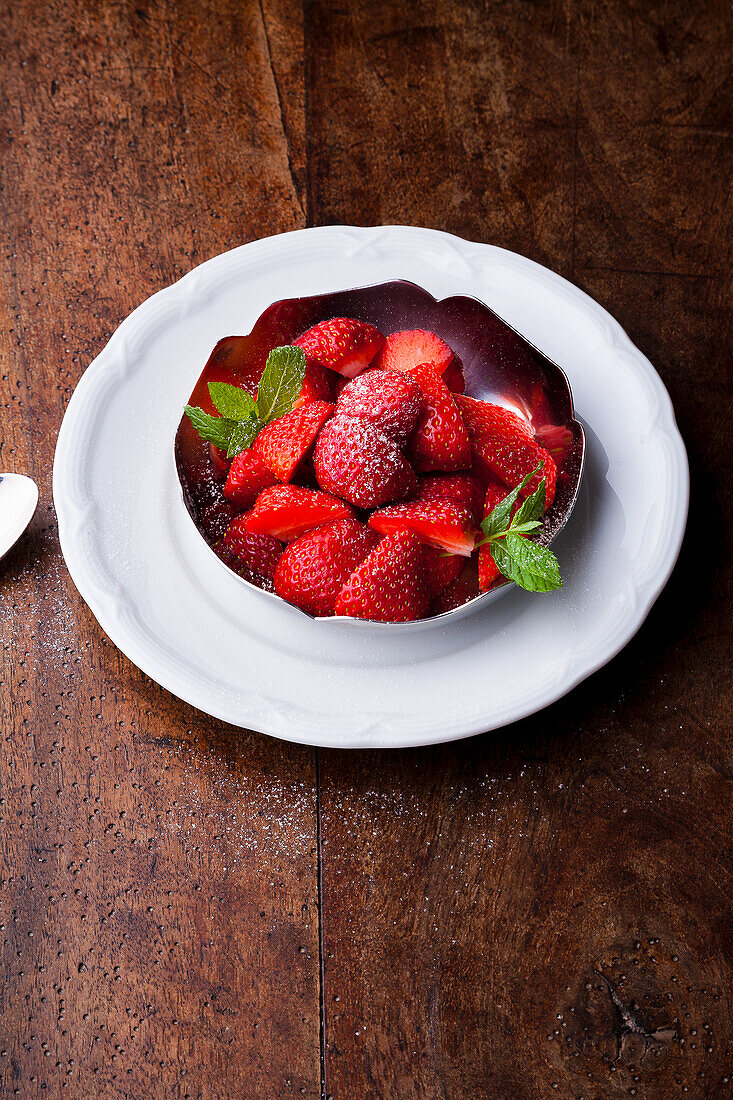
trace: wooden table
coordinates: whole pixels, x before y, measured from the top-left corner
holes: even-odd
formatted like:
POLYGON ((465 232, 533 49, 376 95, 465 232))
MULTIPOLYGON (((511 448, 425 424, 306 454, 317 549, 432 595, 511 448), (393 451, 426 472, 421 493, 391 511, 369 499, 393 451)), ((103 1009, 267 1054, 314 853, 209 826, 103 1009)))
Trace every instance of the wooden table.
POLYGON ((723 2, 451 2, 231 0, 19 0, 4 5, 1 83, 2 325, 0 468, 31 473, 41 483, 41 505, 29 534, 0 567, 2 766, 0 799, 3 977, 0 1029, 1 1097, 400 1099, 720 1098, 733 1094, 731 943, 731 621, 730 268, 730 15, 723 2), (211 721, 150 682, 109 643, 72 586, 59 551, 50 480, 55 437, 73 385, 123 317, 144 298, 219 251, 266 234, 332 222, 425 224, 520 251, 570 278, 613 312, 656 366, 671 392, 692 462, 692 510, 686 542, 676 573, 638 636, 613 663, 545 712, 502 731, 431 751, 349 753, 295 747, 211 721))

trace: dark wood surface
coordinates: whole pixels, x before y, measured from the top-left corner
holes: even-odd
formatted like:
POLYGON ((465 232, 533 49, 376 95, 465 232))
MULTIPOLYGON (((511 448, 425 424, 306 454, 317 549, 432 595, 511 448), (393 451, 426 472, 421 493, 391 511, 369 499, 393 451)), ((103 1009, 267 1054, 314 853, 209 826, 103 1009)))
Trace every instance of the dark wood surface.
POLYGON ((723 2, 566 2, 294 2, 18 0, 3 6, 0 87, 1 328, 0 468, 35 475, 42 500, 30 532, 0 567, 0 904, 0 1096, 28 1098, 283 1098, 485 1100, 719 1099, 733 1094, 731 935, 731 655, 730 12, 723 2), (55 437, 73 385, 117 324, 142 299, 221 250, 275 231, 339 222, 425 224, 520 251, 566 276, 607 306, 657 367, 672 395, 692 462, 692 515, 679 567, 641 632, 616 660, 552 708, 508 729, 444 748, 386 753, 316 752, 224 726, 179 702, 141 674, 108 642, 70 582, 60 555, 49 484, 55 437))

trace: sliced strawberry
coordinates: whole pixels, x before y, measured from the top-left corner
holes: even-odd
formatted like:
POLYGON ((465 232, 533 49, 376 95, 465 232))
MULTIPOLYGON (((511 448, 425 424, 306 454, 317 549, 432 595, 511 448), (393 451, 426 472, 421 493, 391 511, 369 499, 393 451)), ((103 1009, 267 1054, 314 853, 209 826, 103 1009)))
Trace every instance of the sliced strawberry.
POLYGON ((250 533, 245 526, 247 515, 243 514, 234 519, 229 525, 222 539, 228 548, 253 574, 270 579, 274 577, 277 564, 283 550, 282 544, 268 535, 250 533))
POLYGON ((275 483, 276 479, 272 472, 263 463, 257 454, 250 448, 240 453, 232 460, 226 482, 223 489, 224 497, 244 510, 251 507, 259 494, 263 489, 275 483))
POLYGON ((447 369, 454 357, 454 353, 447 343, 429 330, 400 330, 387 337, 375 363, 378 368, 385 370, 399 370, 406 371, 415 366, 426 363, 433 367, 437 374, 441 374, 447 369))
POLYGON ((441 474, 424 476, 419 479, 418 490, 414 498, 418 501, 439 500, 449 500, 469 508, 476 522, 482 517, 485 493, 481 484, 476 478, 469 474, 455 473, 457 474, 441 474))
POLYGON ((222 450, 211 443, 208 444, 209 454, 215 478, 220 481, 224 481, 227 477, 231 465, 231 461, 227 456, 226 451, 222 450))
POLYGON ((220 541, 214 544, 212 548, 222 562, 240 576, 263 590, 274 592, 274 584, 272 578, 263 576, 252 571, 241 558, 236 555, 227 545, 222 538, 220 541))
MULTIPOLYGON (((478 570, 478 582, 480 591, 485 592, 495 586, 497 582, 502 582, 506 579, 496 565, 489 544, 484 543, 479 549, 478 570)), ((506 487, 499 485, 495 482, 490 482, 487 488, 484 507, 484 520, 506 495, 506 487)), ((518 503, 513 510, 514 513, 519 505, 518 503)))
POLYGON ((253 533, 267 534, 284 541, 290 541, 310 530, 336 520, 353 517, 353 513, 348 504, 323 492, 298 486, 278 484, 265 489, 259 496, 252 510, 245 520, 245 529, 253 533))
POLYGON ((403 371, 370 370, 346 384, 337 401, 336 415, 355 417, 369 421, 381 432, 400 446, 404 446, 416 427, 423 405, 423 398, 417 382, 403 371))
POLYGON ((393 505, 375 512, 369 519, 369 525, 385 536, 401 530, 409 530, 430 545, 467 558, 472 553, 478 533, 470 509, 448 500, 433 500, 393 505))
POLYGON ((293 409, 298 409, 313 401, 324 401, 330 403, 334 401, 334 374, 326 368, 315 362, 307 362, 303 385, 299 396, 293 404, 293 409))
POLYGON ((432 546, 424 545, 425 566, 427 581, 430 592, 433 597, 439 594, 461 574, 466 565, 465 557, 449 553, 432 546))
POLYGON ((410 456, 415 468, 421 471, 441 470, 450 471, 468 468, 471 464, 471 449, 468 435, 454 397, 448 389, 442 379, 430 365, 420 364, 409 369, 409 373, 415 378, 423 394, 424 405, 417 430, 412 439, 410 447, 410 456))
POLYGON ((363 524, 354 519, 343 519, 320 527, 303 535, 288 546, 280 559, 275 574, 275 591, 284 599, 313 615, 322 616, 333 615, 336 599, 343 584, 379 541, 379 536, 363 524))
POLYGON ((393 622, 410 621, 424 617, 430 598, 426 575, 423 548, 419 540, 411 532, 402 531, 383 540, 356 569, 342 587, 336 602, 336 614, 371 620, 393 622))
POLYGON ((431 607, 431 614, 436 615, 453 610, 466 604, 479 595, 478 578, 475 558, 466 564, 464 569, 457 579, 450 583, 435 599, 431 607))
MULTIPOLYGON (((557 467, 553 458, 548 451, 541 447, 540 450, 540 455, 543 462, 543 469, 541 472, 540 477, 544 476, 546 481, 545 492, 545 511, 550 508, 554 500, 556 491, 557 471, 557 467)), ((537 484, 539 479, 534 479, 537 484)))
POLYGON ((516 486, 540 461, 539 447, 534 440, 529 425, 516 414, 503 407, 462 395, 456 395, 455 400, 462 414, 469 434, 474 460, 474 467, 479 475, 487 479, 497 478, 510 487, 516 486))
POLYGON ((290 481, 298 465, 307 454, 320 430, 333 413, 334 408, 332 404, 320 401, 313 401, 273 421, 265 427, 255 439, 253 449, 264 465, 268 467, 278 480, 286 482, 290 481))
POLYGON ((465 378, 461 361, 456 355, 449 364, 442 376, 446 385, 452 392, 462 394, 465 390, 465 378))
POLYGON ((361 508, 372 508, 407 496, 417 488, 417 480, 413 471, 394 442, 382 434, 369 422, 361 419, 339 416, 330 422, 318 437, 314 453, 314 463, 318 482, 323 489, 348 501, 361 508))
POLYGON ((295 346, 301 347, 309 361, 352 379, 369 365, 384 343, 384 337, 375 327, 367 323, 347 318, 333 318, 316 325, 294 341, 295 346))

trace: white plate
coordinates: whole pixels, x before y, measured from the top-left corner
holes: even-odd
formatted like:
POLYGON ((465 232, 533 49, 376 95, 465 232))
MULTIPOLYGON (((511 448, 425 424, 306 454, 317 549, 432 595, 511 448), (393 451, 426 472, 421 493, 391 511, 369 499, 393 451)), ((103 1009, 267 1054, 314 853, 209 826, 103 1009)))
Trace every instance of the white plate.
POLYGON ((437 743, 502 726, 552 703, 615 655, 638 629, 674 566, 685 528, 689 488, 687 461, 668 395, 654 369, 602 307, 560 277, 513 253, 422 228, 398 227, 323 227, 267 238, 216 257, 144 303, 126 319, 80 381, 61 426, 52 483, 62 548, 72 579, 108 635, 133 662, 164 687, 212 716, 289 740, 322 746, 391 747, 437 743), (512 590, 502 600, 445 626, 428 624, 415 634, 359 631, 311 622, 243 587, 233 573, 212 566, 211 555, 183 507, 173 456, 173 440, 182 409, 215 342, 224 335, 248 332, 265 307, 276 300, 397 279, 409 279, 438 297, 466 293, 482 300, 566 370, 573 389, 576 411, 586 430, 586 468, 578 502, 567 526, 554 543, 566 587, 548 596, 512 590))

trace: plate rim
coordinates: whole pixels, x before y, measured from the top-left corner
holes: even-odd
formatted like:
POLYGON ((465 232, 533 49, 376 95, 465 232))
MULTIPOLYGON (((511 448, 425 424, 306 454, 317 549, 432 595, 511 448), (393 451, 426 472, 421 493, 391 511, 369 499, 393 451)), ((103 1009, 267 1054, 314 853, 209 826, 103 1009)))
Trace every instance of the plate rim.
MULTIPOLYGON (((246 729, 254 729, 294 743, 341 748, 398 748, 443 743, 495 729, 520 720, 559 700, 615 657, 639 630, 674 568, 683 540, 689 505, 689 463, 668 392, 649 360, 636 348, 621 325, 594 299, 559 275, 530 259, 498 246, 467 240, 439 230, 401 225, 362 227, 342 225, 312 227, 264 237, 216 255, 143 301, 124 319, 81 377, 70 401, 59 432, 53 469, 53 496, 58 518, 60 544, 71 579, 108 637, 138 668, 172 694, 212 717, 246 729), (234 716, 211 694, 205 704, 167 667, 152 667, 157 659, 117 612, 113 593, 105 600, 89 577, 83 549, 72 539, 73 515, 77 506, 73 491, 73 432, 95 387, 121 373, 114 353, 124 352, 126 340, 157 311, 159 324, 184 301, 202 278, 215 277, 239 255, 308 237, 337 237, 346 233, 366 240, 384 235, 411 238, 419 248, 420 240, 457 251, 499 254, 508 265, 520 265, 535 278, 570 299, 604 325, 610 347, 626 354, 654 392, 657 407, 651 433, 667 439, 667 462, 675 461, 676 512, 668 517, 670 528, 664 565, 645 585, 636 587, 638 598, 634 611, 594 657, 577 660, 559 684, 554 684, 541 702, 530 700, 495 718, 466 719, 440 731, 440 735, 389 731, 381 735, 368 728, 348 737, 319 735, 316 724, 307 729, 291 718, 286 732, 265 720, 263 715, 234 716)), ((299 712, 302 718, 315 713, 303 707, 299 712)))

